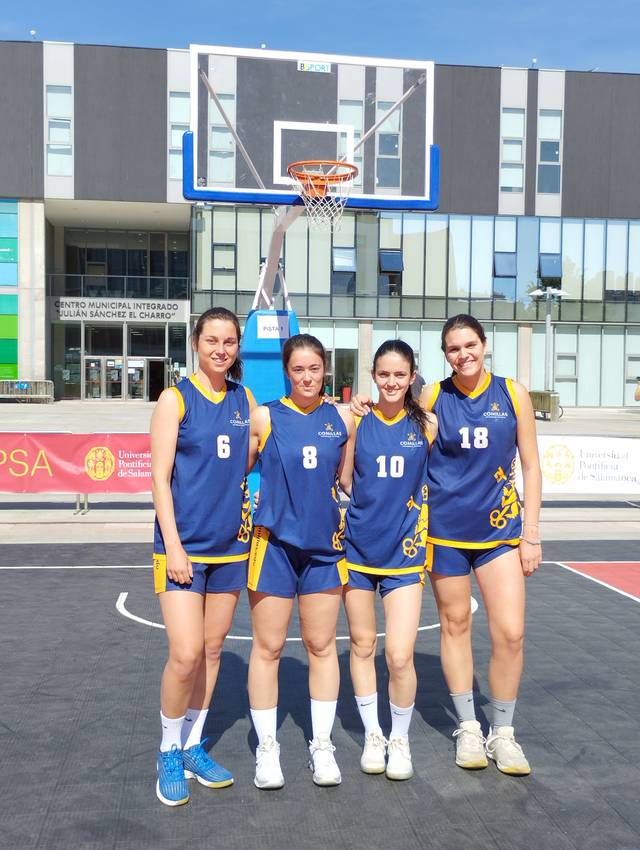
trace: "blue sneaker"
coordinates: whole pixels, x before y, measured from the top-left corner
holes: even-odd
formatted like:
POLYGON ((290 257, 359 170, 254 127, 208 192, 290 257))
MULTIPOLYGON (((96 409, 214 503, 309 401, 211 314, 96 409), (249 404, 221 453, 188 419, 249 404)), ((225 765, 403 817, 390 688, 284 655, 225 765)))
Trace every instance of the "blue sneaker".
POLYGON ((165 752, 159 751, 157 765, 158 777, 156 787, 156 793, 159 800, 167 806, 179 806, 187 803, 189 799, 189 789, 184 770, 183 761, 183 752, 174 744, 170 750, 165 752))
POLYGON ((233 774, 210 758, 203 746, 205 740, 183 751, 184 773, 186 778, 195 778, 200 784, 212 788, 221 788, 229 786, 234 783, 233 774))

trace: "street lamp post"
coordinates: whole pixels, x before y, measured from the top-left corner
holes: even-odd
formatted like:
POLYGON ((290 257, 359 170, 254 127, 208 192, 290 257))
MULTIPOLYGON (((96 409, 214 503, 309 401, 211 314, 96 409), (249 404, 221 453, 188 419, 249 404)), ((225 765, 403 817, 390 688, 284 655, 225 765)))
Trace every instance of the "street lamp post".
POLYGON ((545 391, 551 391, 553 381, 552 352, 553 348, 552 344, 551 307, 553 298, 561 298, 569 293, 559 288, 549 287, 539 288, 530 292, 530 296, 538 298, 544 297, 546 302, 545 331, 545 366, 544 387, 545 391))

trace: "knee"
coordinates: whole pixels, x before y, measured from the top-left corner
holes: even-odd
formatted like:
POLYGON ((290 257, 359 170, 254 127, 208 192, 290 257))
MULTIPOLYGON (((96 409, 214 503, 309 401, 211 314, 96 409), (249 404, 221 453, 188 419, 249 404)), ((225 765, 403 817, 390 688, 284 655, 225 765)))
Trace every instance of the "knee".
POLYGON ((202 662, 203 656, 203 652, 202 648, 181 648, 170 652, 169 663, 175 675, 182 681, 188 681, 196 675, 202 662))
POLYGON ((272 640, 257 640, 254 634, 254 639, 252 652, 263 662, 271 663, 279 661, 284 645, 284 641, 272 640))
POLYGON ((471 628, 471 613, 470 606, 448 608, 441 612, 441 629, 443 633, 450 637, 460 637, 470 632, 471 628))
POLYGON ((410 672, 413 668, 413 653, 408 651, 401 647, 393 648, 394 647, 385 649, 385 655, 388 669, 391 675, 401 675, 410 672))
POLYGON ((204 649, 205 657, 208 663, 219 663, 223 646, 223 640, 217 639, 213 640, 205 640, 205 645, 204 649))
POLYGON ((511 654, 517 654, 522 651, 524 642, 524 628, 517 625, 504 627, 493 634, 493 641, 494 647, 501 651, 511 654))
POLYGON ((335 639, 333 636, 326 638, 320 636, 308 637, 303 637, 303 642, 309 656, 316 658, 325 658, 330 656, 336 652, 335 639))
POLYGON ((367 660, 371 658, 375 655, 377 640, 375 633, 371 635, 356 635, 351 637, 351 654, 359 660, 367 660))

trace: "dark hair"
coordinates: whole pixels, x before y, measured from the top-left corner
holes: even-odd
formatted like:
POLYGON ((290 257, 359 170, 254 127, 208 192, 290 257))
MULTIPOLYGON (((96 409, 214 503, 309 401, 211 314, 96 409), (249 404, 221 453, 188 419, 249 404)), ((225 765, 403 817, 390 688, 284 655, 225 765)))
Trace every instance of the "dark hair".
MULTIPOLYGON (((192 332, 192 341, 194 346, 197 346, 200 337, 203 332, 204 326, 208 320, 219 320, 231 322, 234 326, 239 344, 241 339, 241 332, 238 319, 234 313, 223 307, 214 307, 207 310, 198 317, 192 332)), ((242 380, 243 367, 239 355, 228 371, 229 377, 233 380, 239 382, 242 380)))
MULTIPOLYGON (((374 372, 379 358, 389 353, 397 353, 408 363, 410 373, 413 374, 416 370, 415 356, 412 347, 402 340, 394 339, 390 339, 381 344, 377 350, 374 357, 373 367, 374 372)), ((426 429, 429 418, 427 413, 412 396, 410 385, 405 393, 404 402, 404 408, 408 417, 414 420, 419 426, 423 433, 426 429)))
POLYGON ((468 328, 475 332, 482 343, 486 343, 486 336, 483 328, 479 321, 474 317, 468 314, 458 314, 448 319, 443 327, 441 335, 441 350, 446 353, 446 337, 450 331, 461 329, 468 328))
POLYGON ((319 394, 321 397, 324 393, 324 374, 326 371, 326 352, 322 343, 315 336, 308 334, 297 334, 288 338, 284 344, 282 351, 282 360, 285 373, 287 372, 290 359, 295 350, 310 349, 321 358, 323 365, 323 386, 319 394))

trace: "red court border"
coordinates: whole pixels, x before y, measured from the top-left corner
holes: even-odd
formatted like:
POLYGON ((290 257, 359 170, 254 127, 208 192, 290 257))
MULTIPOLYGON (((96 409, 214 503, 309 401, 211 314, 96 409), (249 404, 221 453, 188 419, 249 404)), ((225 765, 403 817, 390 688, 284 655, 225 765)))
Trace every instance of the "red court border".
POLYGON ((640 561, 602 561, 586 562, 582 561, 574 562, 568 561, 564 562, 553 561, 559 566, 637 602, 640 602, 640 561))

